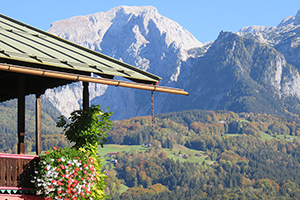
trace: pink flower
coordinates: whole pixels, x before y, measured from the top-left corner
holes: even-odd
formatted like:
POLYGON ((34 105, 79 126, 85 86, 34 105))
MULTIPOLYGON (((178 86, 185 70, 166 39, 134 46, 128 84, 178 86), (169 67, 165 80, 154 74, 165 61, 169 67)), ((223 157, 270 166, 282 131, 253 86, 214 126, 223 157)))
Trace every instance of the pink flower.
POLYGON ((46 151, 46 154, 49 154, 49 151, 46 151))
POLYGON ((53 147, 53 150, 57 150, 57 147, 53 147))

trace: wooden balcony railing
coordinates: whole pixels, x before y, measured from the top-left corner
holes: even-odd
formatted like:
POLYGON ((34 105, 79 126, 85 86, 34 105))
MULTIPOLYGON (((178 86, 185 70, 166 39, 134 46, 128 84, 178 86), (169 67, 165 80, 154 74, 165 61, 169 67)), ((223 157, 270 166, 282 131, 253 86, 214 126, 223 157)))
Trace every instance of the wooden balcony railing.
MULTIPOLYGON (((40 159, 36 156, 27 155, 13 154, 0 154, 0 199, 6 199, 7 195, 11 197, 7 199, 17 199, 17 196, 22 196, 25 198, 24 196, 36 193, 35 192, 34 185, 31 181, 37 164, 40 159)), ((26 197, 26 199, 33 199, 28 196, 29 198, 26 197)), ((40 198, 35 196, 34 199, 40 198)))

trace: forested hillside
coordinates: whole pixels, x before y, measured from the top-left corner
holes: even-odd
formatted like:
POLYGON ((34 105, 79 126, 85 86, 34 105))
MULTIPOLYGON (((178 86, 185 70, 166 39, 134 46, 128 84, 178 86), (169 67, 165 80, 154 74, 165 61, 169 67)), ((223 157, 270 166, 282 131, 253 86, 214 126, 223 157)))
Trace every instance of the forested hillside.
MULTIPOLYGON (((6 101, 0 104, 0 152, 11 153, 17 153, 17 100, 6 101)), ((60 113, 46 98, 42 98, 42 141, 43 145, 42 146, 43 150, 46 150, 54 146, 59 146, 64 147, 68 145, 67 141, 62 133, 62 129, 57 128, 55 123, 60 113)), ((34 94, 26 97, 25 133, 25 137, 26 153, 28 153, 35 150, 35 99, 34 94)))
MULTIPOLYGON (((142 148, 147 142, 151 147, 143 147, 143 151, 133 150, 129 152, 123 151, 118 152, 114 157, 103 157, 108 164, 103 166, 103 170, 106 170, 108 177, 106 181, 108 186, 107 191, 115 199, 244 199, 300 199, 300 121, 297 115, 290 118, 274 116, 266 114, 242 113, 236 113, 229 111, 214 111, 190 110, 156 115, 154 128, 152 130, 152 120, 150 116, 133 118, 114 122, 113 126, 107 136, 108 144, 131 145, 138 145, 142 148), (186 151, 178 150, 178 146, 185 147, 186 151)), ((2 151, 13 152, 16 144, 16 138, 11 137, 15 126, 11 119, 15 118, 13 101, 1 104, 2 117, 1 130, 5 133, 1 145, 2 151)), ((44 124, 43 145, 44 149, 54 146, 67 146, 67 142, 60 130, 55 128, 56 113, 44 112, 43 119, 49 122, 49 127, 44 124)), ((26 119, 29 123, 26 139, 30 145, 26 147, 27 151, 34 150, 34 128, 30 125, 35 120, 29 115, 34 114, 34 110, 28 109, 26 119)), ((29 100, 29 104, 34 102, 29 100)))
POLYGON ((191 110, 157 115, 154 131, 151 130, 151 117, 140 117, 114 122, 114 126, 108 135, 108 143, 127 144, 143 144, 150 141, 152 145, 146 152, 119 152, 114 159, 118 161, 103 168, 108 172, 108 190, 115 199, 199 199, 204 198, 213 199, 296 199, 300 198, 300 138, 300 125, 297 118, 293 119, 282 118, 264 114, 242 113, 237 113, 225 111, 213 111, 191 110), (199 154, 180 155, 182 158, 186 158, 186 162, 171 159, 166 150, 171 150, 172 154, 180 156, 178 151, 174 149, 174 145, 183 145, 191 149, 199 150, 199 154), (200 156, 200 152, 204 152, 207 157, 204 162, 188 162, 188 158, 200 156), (126 191, 120 194, 121 183, 130 188, 126 191))
MULTIPOLYGON (((114 125, 108 135, 108 143, 115 144, 127 144, 125 145, 142 144, 149 141, 158 140, 162 146, 168 148, 171 143, 179 144, 194 148, 193 145, 199 138, 205 137, 214 138, 210 136, 222 136, 236 134, 252 135, 263 140, 266 138, 274 138, 300 136, 300 120, 296 116, 292 118, 280 117, 265 114, 241 113, 240 114, 229 111, 213 111, 192 110, 188 111, 176 112, 156 115, 155 124, 153 131, 150 117, 137 117, 125 120, 118 121, 114 121, 114 125)), ((206 144, 204 150, 206 149, 206 144)))

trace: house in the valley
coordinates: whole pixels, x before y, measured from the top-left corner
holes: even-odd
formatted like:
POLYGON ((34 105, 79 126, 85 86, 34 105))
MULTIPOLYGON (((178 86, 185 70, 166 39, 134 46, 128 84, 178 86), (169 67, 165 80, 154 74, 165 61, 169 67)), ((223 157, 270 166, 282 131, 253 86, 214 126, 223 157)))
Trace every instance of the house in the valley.
POLYGON ((147 148, 152 146, 151 143, 152 142, 148 142, 144 144, 143 143, 142 147, 146 147, 147 148))

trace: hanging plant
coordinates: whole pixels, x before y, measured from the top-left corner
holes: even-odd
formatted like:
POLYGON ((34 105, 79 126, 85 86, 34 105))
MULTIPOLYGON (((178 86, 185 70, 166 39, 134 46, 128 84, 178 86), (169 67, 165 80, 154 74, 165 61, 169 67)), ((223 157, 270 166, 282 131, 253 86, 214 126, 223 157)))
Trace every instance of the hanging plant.
POLYGON ((100 108, 100 106, 93 106, 86 110, 79 110, 72 112, 69 119, 71 123, 67 123, 62 115, 57 123, 57 127, 64 127, 65 134, 68 139, 76 144, 71 148, 67 147, 62 149, 54 147, 46 152, 46 154, 40 157, 39 170, 35 172, 35 176, 33 178, 37 191, 37 195, 43 195, 47 200, 56 199, 104 199, 110 197, 104 194, 104 189, 106 186, 104 181, 105 175, 101 170, 102 166, 100 157, 97 155, 98 145, 103 146, 103 142, 106 142, 106 132, 111 127, 112 123, 110 120, 111 112, 104 113, 100 108))
POLYGON ((67 139, 71 142, 75 143, 74 147, 77 148, 84 147, 88 144, 94 145, 101 145, 103 148, 103 143, 107 143, 106 136, 107 138, 106 132, 111 128, 112 124, 110 117, 112 114, 112 112, 105 112, 101 109, 100 105, 92 105, 89 109, 85 110, 77 110, 71 113, 70 118, 69 116, 70 123, 68 123, 64 116, 60 116, 56 126, 64 128, 65 134, 67 139))

